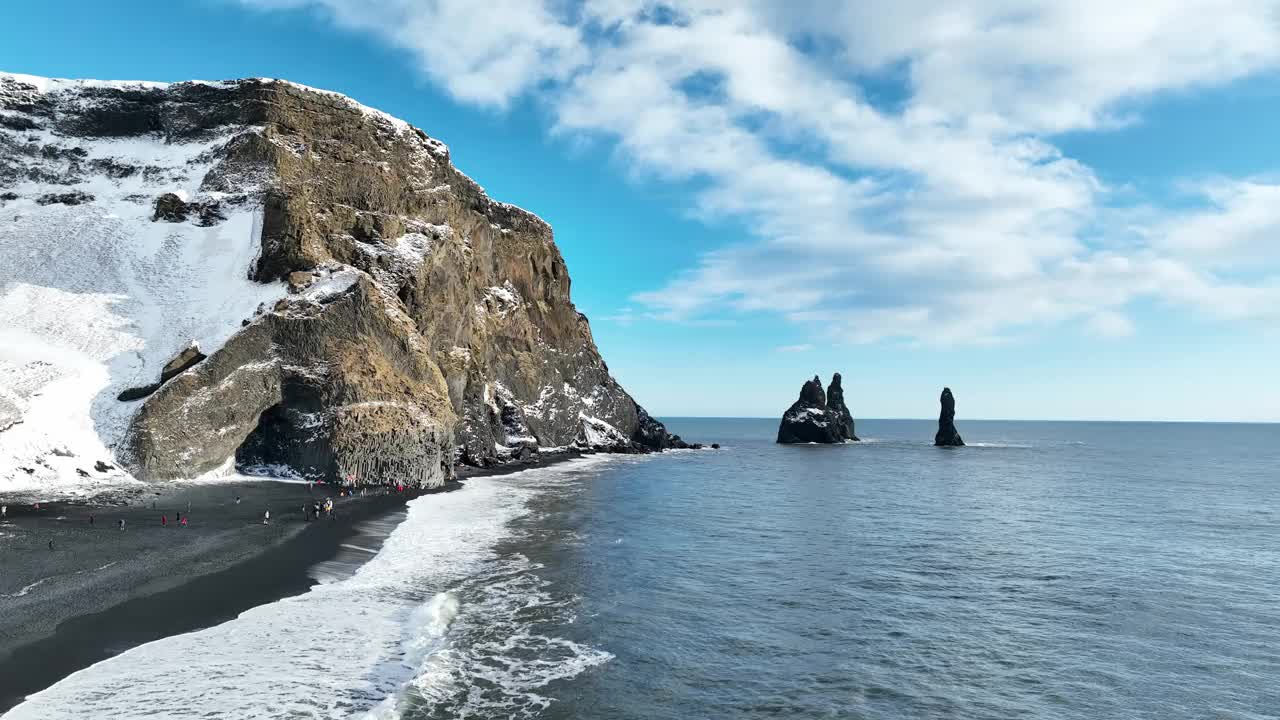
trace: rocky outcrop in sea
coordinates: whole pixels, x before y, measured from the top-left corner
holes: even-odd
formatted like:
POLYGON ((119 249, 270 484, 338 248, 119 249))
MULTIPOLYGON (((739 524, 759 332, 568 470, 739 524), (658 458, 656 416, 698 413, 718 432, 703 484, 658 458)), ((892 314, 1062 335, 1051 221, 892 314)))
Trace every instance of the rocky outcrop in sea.
POLYGON ((828 409, 838 417, 837 425, 840 435, 844 440, 859 441, 855 433, 855 424, 851 412, 847 406, 844 397, 841 373, 835 373, 827 390, 826 396, 828 409))
POLYGON ((857 439, 853 432, 853 420, 844 402, 840 376, 837 372, 833 378, 829 391, 824 393, 820 378, 816 375, 802 386, 798 400, 783 414, 776 442, 784 444, 812 443, 833 444, 857 439))
POLYGON ((944 388, 940 397, 941 409, 939 419, 939 427, 935 437, 935 446, 964 446, 964 443, 954 424, 955 412, 955 399, 950 388, 944 388))
POLYGON ((72 455, 101 454, 142 480, 189 477, 234 466, 278 470, 313 479, 438 485, 453 475, 453 464, 492 465, 552 448, 638 452, 689 446, 648 415, 610 374, 593 341, 589 324, 570 299, 570 278, 549 225, 528 211, 494 200, 450 163, 449 148, 417 128, 340 95, 282 81, 258 79, 167 84, 69 81, 0 76, 0 203, 7 221, 0 230, 0 285, 27 295, 0 298, 13 324, 59 349, 18 368, 0 368, 0 425, 25 433, 8 443, 0 431, 0 474, 24 463, 52 477, 65 473, 50 451, 70 441, 72 455), (67 440, 27 422, 50 382, 78 394, 77 372, 87 378, 77 406, 90 408, 84 436, 67 440), (50 324, 51 302, 75 313, 93 311, 93 338, 79 338, 75 326, 50 324))

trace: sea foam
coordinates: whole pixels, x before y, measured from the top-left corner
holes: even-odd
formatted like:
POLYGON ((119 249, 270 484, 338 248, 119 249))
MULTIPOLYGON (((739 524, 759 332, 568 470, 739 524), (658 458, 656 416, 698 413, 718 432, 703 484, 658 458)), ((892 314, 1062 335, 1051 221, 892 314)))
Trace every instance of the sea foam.
POLYGON ((345 579, 333 577, 304 594, 255 608, 221 625, 139 646, 74 674, 32 697, 3 716, 7 719, 81 717, 88 706, 98 715, 120 718, 162 717, 399 717, 407 702, 415 705, 447 697, 465 703, 453 690, 480 681, 502 689, 496 694, 518 706, 546 704, 532 692, 553 678, 570 676, 610 656, 554 637, 537 637, 522 620, 523 609, 563 602, 541 594, 531 567, 498 559, 494 548, 508 533, 509 522, 526 512, 527 501, 563 473, 591 471, 599 461, 542 468, 503 478, 471 480, 463 490, 423 497, 409 503, 408 517, 388 536, 378 554, 345 579), (488 662, 493 653, 537 646, 554 651, 532 659, 488 662), (469 633, 485 626, 485 637, 453 642, 459 624, 469 633))

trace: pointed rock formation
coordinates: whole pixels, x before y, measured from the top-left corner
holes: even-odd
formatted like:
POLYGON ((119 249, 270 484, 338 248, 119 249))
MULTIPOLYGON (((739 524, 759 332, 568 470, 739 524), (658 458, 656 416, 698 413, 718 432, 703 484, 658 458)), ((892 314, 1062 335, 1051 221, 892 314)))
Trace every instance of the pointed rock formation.
POLYGON ((842 432, 840 416, 829 407, 819 377, 817 375, 802 386, 799 399, 785 412, 780 424, 777 442, 785 444, 810 443, 834 444, 843 442, 845 438, 842 432))
POLYGON ((964 446, 964 443, 954 424, 955 408, 955 400, 950 388, 944 388, 940 397, 941 409, 939 420, 939 428, 935 437, 935 446, 964 446))
POLYGON ((840 373, 835 373, 827 391, 827 405, 830 411, 837 416, 837 427, 843 440, 858 441, 854 428, 854 422, 851 413, 844 400, 840 373))

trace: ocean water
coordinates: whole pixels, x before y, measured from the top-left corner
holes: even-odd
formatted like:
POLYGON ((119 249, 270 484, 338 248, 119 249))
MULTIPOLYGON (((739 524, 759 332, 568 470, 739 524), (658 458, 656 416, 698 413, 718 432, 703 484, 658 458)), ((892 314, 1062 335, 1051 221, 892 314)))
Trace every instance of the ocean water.
POLYGON ((16 707, 6 718, 139 717, 332 718, 1276 718, 1280 709, 1280 425, 959 422, 969 448, 932 448, 933 422, 860 420, 862 443, 839 446, 776 446, 774 420, 673 420, 668 425, 686 437, 723 443, 723 450, 644 457, 598 457, 501 478, 473 480, 462 491, 418 499, 391 532, 379 554, 353 572, 340 560, 315 569, 322 583, 305 595, 260 607, 217 627, 144 645, 78 673, 16 707))

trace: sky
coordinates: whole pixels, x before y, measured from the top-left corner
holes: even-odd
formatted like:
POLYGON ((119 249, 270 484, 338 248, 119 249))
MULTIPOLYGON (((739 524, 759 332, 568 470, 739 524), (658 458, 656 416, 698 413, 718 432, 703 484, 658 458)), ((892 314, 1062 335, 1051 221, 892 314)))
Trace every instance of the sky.
POLYGON ((174 81, 275 76, 342 93, 407 120, 450 146, 454 163, 499 199, 528 209, 550 222, 573 279, 573 295, 612 371, 642 404, 660 416, 780 416, 808 376, 839 371, 855 417, 936 416, 939 388, 953 387, 960 418, 1280 421, 1280 129, 1280 0, 1021 1, 635 0, 237 0, 74 2, 48 0, 7 6, 0 28, 0 70, 56 77, 174 81))

